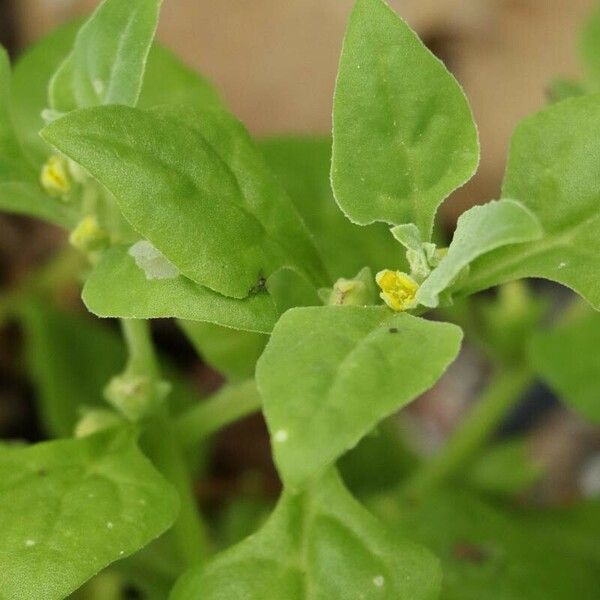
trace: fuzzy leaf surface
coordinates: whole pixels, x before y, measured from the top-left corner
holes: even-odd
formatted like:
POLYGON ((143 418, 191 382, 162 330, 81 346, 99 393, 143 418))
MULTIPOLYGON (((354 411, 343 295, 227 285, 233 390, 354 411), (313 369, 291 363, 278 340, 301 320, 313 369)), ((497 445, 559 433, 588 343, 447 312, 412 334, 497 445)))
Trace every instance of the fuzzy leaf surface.
POLYGON ((473 262, 469 279, 462 288, 463 293, 470 293, 511 280, 529 277, 537 277, 556 281, 574 290, 596 308, 600 310, 600 280, 597 275, 600 270, 600 135, 600 95, 588 95, 567 100, 551 106, 522 121, 512 139, 503 187, 503 197, 517 199, 540 220, 544 233, 540 239, 495 250, 473 262))
POLYGON ((196 283, 181 275, 171 279, 147 279, 143 270, 138 267, 125 246, 116 246, 107 251, 87 279, 83 291, 83 301, 91 312, 101 317, 111 317, 145 319, 170 317, 207 322, 242 330, 266 333, 270 332, 278 317, 278 312, 272 299, 265 291, 253 294, 243 299, 226 297, 196 283))
POLYGON ((245 298, 259 281, 283 266, 292 266, 309 273, 319 286, 324 278, 319 257, 302 222, 285 193, 274 181, 242 126, 222 111, 216 110, 201 111, 202 119, 193 110, 185 119, 171 110, 168 114, 117 106, 108 106, 76 111, 54 122, 42 131, 44 138, 86 169, 114 195, 124 216, 139 233, 153 244, 190 279, 228 296, 245 298))
POLYGON ((257 383, 263 399, 265 416, 271 435, 275 460, 284 482, 293 488, 301 486, 351 448, 381 420, 408 403, 432 386, 458 353, 462 336, 459 328, 449 324, 432 322, 405 314, 393 313, 382 307, 331 306, 292 309, 285 313, 278 322, 257 367, 257 383))
POLYGON ((63 62, 50 82, 49 93, 50 106, 54 110, 65 113, 79 108, 107 104, 122 104, 132 106, 136 105, 141 89, 145 66, 157 26, 161 0, 105 0, 82 26, 76 35, 72 51, 63 62))
POLYGON ((350 19, 342 51, 334 100, 332 180, 336 200, 351 221, 364 225, 378 221, 394 224, 417 223, 424 240, 429 240, 437 207, 454 190, 471 178, 478 165, 479 149, 477 132, 468 103, 460 86, 446 68, 423 44, 415 33, 381 0, 358 0, 350 19))
POLYGON ((335 473, 328 473, 309 491, 297 496, 285 491, 273 514, 262 529, 236 546, 218 556, 205 567, 189 570, 178 582, 171 595, 171 600, 186 600, 200 597, 204 600, 230 600, 234 598, 249 600, 400 600, 431 600, 437 597, 441 577, 435 558, 422 548, 398 536, 391 535, 381 524, 351 497, 335 473))
POLYGON ((452 284, 463 268, 469 265, 473 260, 490 251, 502 246, 529 241, 541 238, 543 233, 537 218, 519 202, 511 200, 499 200, 471 208, 459 217, 452 242, 445 257, 419 288, 416 298, 419 303, 432 308, 437 307, 439 300, 438 295, 452 284))
POLYGON ((109 564, 137 551, 163 532, 173 523, 178 511, 178 499, 175 492, 138 449, 132 431, 115 430, 83 438, 48 442, 21 449, 1 449, 0 454, 0 552, 0 583, 1 597, 6 600, 59 600, 66 597, 92 576, 109 564))

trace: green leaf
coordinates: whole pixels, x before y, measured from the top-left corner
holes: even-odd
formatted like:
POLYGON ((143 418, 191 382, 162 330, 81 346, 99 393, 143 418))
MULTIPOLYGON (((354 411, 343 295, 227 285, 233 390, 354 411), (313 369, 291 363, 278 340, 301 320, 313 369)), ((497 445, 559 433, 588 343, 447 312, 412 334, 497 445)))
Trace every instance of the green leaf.
POLYGON ((362 599, 427 600, 436 598, 440 583, 440 576, 435 559, 424 549, 390 533, 350 496, 335 473, 329 473, 315 484, 311 490, 301 495, 284 494, 270 519, 261 530, 238 545, 219 555, 205 567, 191 569, 181 578, 171 594, 171 600, 186 600, 200 597, 204 600, 229 600, 236 598, 247 600, 339 600, 362 599))
POLYGON ((560 325, 550 330, 538 332, 531 340, 529 348, 529 359, 536 372, 560 397, 568 405, 592 421, 600 423, 600 398, 598 392, 598 375, 600 371, 600 314, 592 313, 560 325))
POLYGON ((221 373, 230 381, 238 381, 253 377, 256 363, 266 344, 268 338, 264 334, 231 329, 210 323, 205 323, 194 321, 181 320, 177 322, 198 353, 206 363, 221 373))
POLYGON ((542 238, 543 232, 537 218, 519 202, 512 200, 499 200, 471 208, 459 217, 452 242, 445 257, 419 288, 416 297, 417 302, 431 308, 437 307, 440 293, 452 285, 461 271, 478 257, 501 246, 534 240, 542 238))
POLYGON ((480 454, 470 466, 465 474, 465 480, 470 485, 481 491, 496 494, 506 494, 510 495, 524 491, 540 479, 543 474, 542 466, 535 463, 530 445, 527 440, 517 438, 499 443, 480 454))
POLYGON ((337 203, 352 221, 363 225, 378 221, 400 224, 413 222, 417 224, 425 241, 430 238, 436 209, 446 196, 470 179, 477 167, 479 154, 477 132, 468 103, 460 86, 439 60, 431 54, 414 33, 382 0, 358 0, 350 19, 342 52, 334 100, 332 182, 337 203))
POLYGON ((198 107, 213 106, 220 106, 222 102, 216 90, 208 80, 187 66, 171 51, 156 43, 152 47, 149 54, 140 95, 138 101, 137 106, 141 108, 149 108, 169 104, 193 104, 198 107))
POLYGON ((405 255, 389 235, 387 226, 379 223, 364 227, 358 226, 348 220, 340 210, 333 197, 330 180, 331 142, 330 138, 296 137, 279 137, 260 141, 260 147, 269 165, 287 191, 311 233, 333 282, 340 277, 351 277, 366 265, 376 272, 392 265, 402 265, 405 255))
POLYGON ((262 280, 283 266, 290 266, 308 274, 319 286, 324 279, 319 257, 303 224, 286 195, 269 173, 243 127, 221 110, 191 111, 185 119, 171 111, 169 115, 143 111, 120 106, 110 106, 76 111, 56 121, 43 130, 43 137, 85 168, 113 193, 125 217, 139 233, 150 241, 190 279, 228 296, 243 298, 262 280))
MULTIPOLYGON (((12 110, 17 132, 25 149, 35 164, 40 164, 49 153, 49 146, 39 137, 39 131, 44 124, 40 113, 47 107, 48 85, 52 75, 70 52, 82 21, 76 20, 58 28, 29 48, 17 61, 14 69, 12 91, 12 110)), ((183 64, 172 52, 155 43, 149 53, 138 106, 145 108, 170 103, 194 102, 199 105, 220 103, 217 93, 208 81, 183 64)))
POLYGON ((257 383, 264 402, 264 411, 272 438, 275 460, 284 482, 291 487, 298 487, 332 463, 353 446, 380 421, 431 387, 458 353, 462 333, 456 326, 428 321, 402 313, 393 313, 382 307, 331 306, 292 309, 281 317, 257 366, 257 383))
POLYGON ((125 246, 116 246, 107 251, 87 279, 82 294, 83 301, 91 312, 101 317, 111 317, 145 319, 172 317, 213 323, 237 329, 269 334, 278 317, 278 312, 272 299, 267 292, 255 293, 244 299, 228 298, 197 284, 181 275, 170 279, 147 279, 143 270, 138 267, 125 246))
POLYGON ((85 406, 105 406, 102 390, 111 377, 121 370, 125 361, 125 350, 118 337, 109 330, 90 320, 61 311, 51 306, 47 301, 30 301, 21 307, 20 313, 25 329, 26 353, 29 370, 37 391, 38 406, 47 431, 54 437, 67 437, 72 435, 76 423, 81 416, 80 409, 85 406))
POLYGON ((175 492, 137 448, 132 432, 119 430, 83 438, 44 443, 23 449, 0 451, 0 560, 0 587, 4 600, 62 599, 107 565, 140 549, 168 528, 177 516, 178 502, 175 492))
POLYGON ((526 119, 518 126, 511 143, 508 165, 503 185, 503 197, 518 199, 538 218, 544 231, 544 236, 536 241, 505 247, 486 254, 472 264, 470 277, 460 291, 470 293, 510 280, 528 277, 539 277, 556 281, 576 291, 596 308, 600 310, 600 281, 597 275, 600 269, 600 162, 597 158, 600 151, 600 95, 590 95, 567 100, 551 106, 526 119))
POLYGON ((122 104, 133 106, 137 103, 141 88, 146 63, 157 25, 159 11, 162 0, 105 0, 79 30, 75 39, 73 50, 63 62, 50 82, 49 99, 51 108, 60 112, 68 112, 78 108, 106 104, 122 104))
POLYGON ((26 164, 13 128, 10 105, 10 61, 6 50, 0 45, 0 178, 6 179, 6 174, 12 171, 18 172, 23 170, 26 171, 26 164))
POLYGON ((59 27, 28 48, 17 60, 14 67, 12 86, 12 111, 16 130, 26 152, 34 164, 41 164, 49 153, 49 147, 39 136, 39 131, 43 126, 42 112, 47 106, 48 87, 50 79, 71 49, 78 29, 81 24, 81 20, 75 20, 59 27))
POLYGON ((596 88, 600 87, 600 7, 596 6, 585 24, 580 36, 579 43, 580 56, 587 70, 590 77, 592 78, 596 88))
MULTIPOLYGON (((441 491, 426 498, 413 508, 403 507, 398 500, 384 503, 386 508, 392 507, 397 511, 395 517, 387 525, 391 527, 395 523, 397 531, 424 545, 436 554, 442 563, 443 579, 441 598, 445 600, 573 600, 595 600, 600 584, 600 562, 588 549, 586 540, 579 544, 568 529, 551 532, 541 524, 532 526, 531 520, 544 513, 540 511, 503 511, 467 493, 454 491, 441 491)), ((552 525, 553 519, 548 515, 548 525, 552 525)))
POLYGON ((58 201, 45 195, 42 191, 38 181, 38 175, 29 162, 21 147, 13 125, 11 101, 10 72, 10 63, 6 52, 0 45, 0 210, 7 212, 38 217, 56 224, 64 225, 69 222, 68 212, 58 201))

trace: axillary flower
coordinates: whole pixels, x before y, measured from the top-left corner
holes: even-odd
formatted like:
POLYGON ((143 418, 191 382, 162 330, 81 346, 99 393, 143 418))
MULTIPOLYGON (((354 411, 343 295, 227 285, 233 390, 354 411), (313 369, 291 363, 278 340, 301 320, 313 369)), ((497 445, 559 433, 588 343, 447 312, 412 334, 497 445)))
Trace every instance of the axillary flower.
POLYGON ((96 217, 92 215, 88 215, 83 218, 73 230, 69 237, 69 241, 74 247, 83 252, 94 252, 103 249, 109 244, 109 237, 107 232, 100 226, 96 217))
POLYGON ((40 178, 40 182, 45 191, 50 195, 55 196, 64 196, 70 192, 72 184, 68 166, 67 160, 61 156, 57 155, 52 155, 42 167, 40 178))
POLYGON ((399 271, 384 270, 377 273, 376 277, 376 281, 378 285, 382 290, 379 295, 390 308, 395 311, 403 311, 416 307, 416 293, 419 287, 416 281, 407 274, 399 271))

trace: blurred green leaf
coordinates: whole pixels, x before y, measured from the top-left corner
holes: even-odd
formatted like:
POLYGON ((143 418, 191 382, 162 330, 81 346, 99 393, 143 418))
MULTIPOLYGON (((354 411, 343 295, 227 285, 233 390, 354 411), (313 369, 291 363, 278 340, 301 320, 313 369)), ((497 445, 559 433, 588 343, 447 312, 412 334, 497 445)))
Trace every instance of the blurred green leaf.
POLYGON ((46 300, 32 300, 22 305, 20 313, 25 330, 26 353, 29 370, 37 391, 38 405, 42 420, 49 434, 55 437, 70 437, 73 433, 75 424, 79 420, 82 408, 88 406, 105 406, 102 392, 109 379, 121 370, 125 362, 125 349, 117 334, 89 319, 62 311, 54 307, 46 300))
POLYGON ((593 82, 595 88, 600 88, 600 6, 596 6, 586 22, 580 35, 579 44, 580 55, 586 69, 593 82))
POLYGON ((530 444, 525 440, 519 438, 498 443, 480 453, 469 467, 464 477, 468 484, 483 492, 510 495, 524 491, 543 476, 543 470, 541 466, 536 464, 531 454, 530 444))
POLYGON ((337 205, 333 196, 330 183, 331 139, 312 137, 278 137, 261 141, 260 146, 269 166, 284 186, 313 236, 332 281, 340 277, 351 277, 367 264, 376 272, 391 265, 400 265, 404 263, 404 253, 393 240, 386 225, 379 223, 361 227, 348 220, 337 205))
MULTIPOLYGON (((378 503, 378 512, 384 520, 390 518, 387 524, 428 548, 439 557, 444 575, 441 597, 445 600, 573 600, 596 600, 600 583, 600 565, 597 554, 589 551, 589 543, 594 536, 578 540, 568 528, 552 526, 552 518, 532 524, 531 517, 538 518, 543 511, 515 511, 501 510, 465 492, 443 491, 429 495, 412 508, 391 497, 378 503), (552 527, 551 531, 545 527, 545 523, 552 527)), ((593 527, 597 534, 598 513, 593 527)))
POLYGON ((566 404, 594 422, 600 423, 600 397, 598 385, 598 378, 600 371, 600 313, 586 313, 581 317, 564 323, 549 330, 536 333, 531 340, 529 348, 529 359, 535 371, 559 396, 566 404))
POLYGON ((231 381, 239 381, 253 377, 256 362, 262 353, 268 338, 265 334, 237 330, 213 324, 195 321, 179 320, 178 323, 198 353, 204 361, 231 381))

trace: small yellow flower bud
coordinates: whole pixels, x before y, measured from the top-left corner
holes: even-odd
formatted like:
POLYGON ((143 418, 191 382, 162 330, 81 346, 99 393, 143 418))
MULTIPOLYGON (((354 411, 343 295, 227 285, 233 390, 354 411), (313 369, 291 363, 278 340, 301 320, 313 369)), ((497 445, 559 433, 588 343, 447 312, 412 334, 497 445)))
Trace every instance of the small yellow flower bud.
POLYGON ((84 252, 92 252, 100 250, 104 248, 108 245, 109 239, 107 232, 99 226, 96 216, 88 215, 82 219, 69 236, 69 242, 76 248, 84 252))
POLYGON ((67 160, 59 155, 52 155, 43 166, 40 177, 41 185, 48 194, 54 196, 65 196, 71 189, 71 177, 69 173, 67 160))
POLYGON ((379 295, 391 309, 395 311, 403 311, 416 307, 415 297, 419 286, 410 276, 405 273, 399 271, 383 270, 376 274, 376 281, 382 291, 379 295))
POLYGON ((352 279, 339 278, 334 284, 332 288, 323 288, 319 290, 319 296, 326 305, 343 306, 348 305, 363 306, 374 304, 376 300, 376 291, 373 281, 373 277, 370 269, 366 266, 352 279))

